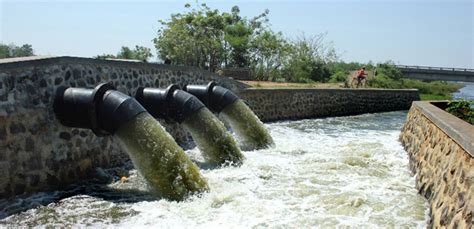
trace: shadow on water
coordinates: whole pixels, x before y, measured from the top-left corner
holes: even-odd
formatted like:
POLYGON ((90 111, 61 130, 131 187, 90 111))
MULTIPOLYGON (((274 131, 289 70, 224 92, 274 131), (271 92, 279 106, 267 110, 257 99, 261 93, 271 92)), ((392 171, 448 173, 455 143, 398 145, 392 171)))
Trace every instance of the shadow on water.
MULTIPOLYGON (((163 199, 146 190, 141 190, 137 189, 138 184, 128 184, 128 188, 123 188, 111 187, 111 184, 116 184, 120 182, 120 176, 130 176, 130 171, 135 169, 132 163, 129 160, 124 166, 106 169, 97 169, 93 179, 88 180, 72 184, 62 189, 49 192, 40 192, 32 194, 26 194, 4 199, 0 199, 0 221, 12 215, 32 209, 49 206, 47 205, 58 203, 63 200, 71 197, 83 195, 118 204, 125 204, 136 203, 146 201, 157 201, 163 199)), ((232 165, 228 163, 221 165, 217 165, 200 161, 192 161, 202 170, 212 170, 221 168, 225 166, 232 165)))
POLYGON ((12 215, 22 212, 60 202, 61 200, 80 195, 85 195, 93 198, 97 198, 106 201, 119 204, 124 203, 135 203, 145 201, 156 201, 162 199, 146 190, 140 190, 133 187, 124 189, 111 187, 111 184, 120 182, 120 176, 117 176, 116 170, 120 170, 119 174, 128 175, 130 170, 135 168, 129 163, 122 167, 103 170, 99 168, 96 172, 96 176, 92 179, 76 183, 59 190, 48 192, 42 192, 31 194, 18 195, 14 197, 4 199, 0 199, 0 221, 12 215))

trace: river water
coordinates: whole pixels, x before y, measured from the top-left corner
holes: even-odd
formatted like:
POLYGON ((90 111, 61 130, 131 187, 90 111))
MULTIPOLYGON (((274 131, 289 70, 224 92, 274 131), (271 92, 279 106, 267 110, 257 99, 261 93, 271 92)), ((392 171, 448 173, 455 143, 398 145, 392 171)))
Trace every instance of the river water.
MULTIPOLYGON (((407 154, 397 139, 406 116, 405 111, 354 116, 281 122, 266 124, 275 142, 275 148, 243 152, 246 158, 242 166, 217 168, 205 164, 197 148, 186 151, 201 168, 201 172, 208 180, 210 192, 179 202, 156 199, 147 193, 147 187, 135 170, 130 170, 130 176, 124 184, 118 181, 104 185, 92 183, 73 186, 71 190, 36 194, 32 196, 10 200, 0 200, 0 226, 74 226, 119 227, 200 228, 247 228, 251 227, 296 228, 315 226, 320 227, 394 227, 425 228, 428 215, 427 203, 416 191, 414 178, 409 171, 407 154)), ((114 173, 109 170, 101 170, 100 173, 114 173)))
POLYGON ((469 100, 474 100, 474 83, 470 83, 467 82, 463 83, 464 87, 462 88, 457 92, 453 93, 453 98, 463 98, 469 100))

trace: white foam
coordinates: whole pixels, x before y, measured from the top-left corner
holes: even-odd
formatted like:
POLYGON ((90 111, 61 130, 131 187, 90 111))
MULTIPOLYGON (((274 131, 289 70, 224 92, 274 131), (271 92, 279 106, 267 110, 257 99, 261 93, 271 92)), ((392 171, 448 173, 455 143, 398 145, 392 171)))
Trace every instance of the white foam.
MULTIPOLYGON (((406 114, 400 111, 382 114, 371 114, 358 116, 273 123, 266 125, 275 141, 275 148, 244 152, 246 159, 241 167, 228 167, 202 170, 203 175, 208 179, 211 191, 199 197, 193 197, 183 202, 172 202, 164 200, 136 201, 131 203, 106 201, 96 197, 87 197, 85 202, 79 201, 73 196, 50 208, 62 213, 59 217, 78 216, 75 225, 87 223, 93 226, 127 227, 158 226, 162 228, 196 228, 287 227, 295 228, 316 226, 339 227, 425 227, 427 219, 427 207, 425 199, 416 193, 414 179, 409 172, 407 154, 397 140, 406 114), (92 205, 96 211, 107 212, 112 206, 130 215, 113 221, 109 219, 82 219, 78 212, 93 212, 92 205)), ((202 160, 197 149, 186 152, 194 159, 198 161, 202 160)), ((12 216, 5 221, 20 223, 16 217, 12 216)), ((32 216, 39 210, 29 210, 32 216)), ((139 179, 133 176, 129 179, 139 179)))

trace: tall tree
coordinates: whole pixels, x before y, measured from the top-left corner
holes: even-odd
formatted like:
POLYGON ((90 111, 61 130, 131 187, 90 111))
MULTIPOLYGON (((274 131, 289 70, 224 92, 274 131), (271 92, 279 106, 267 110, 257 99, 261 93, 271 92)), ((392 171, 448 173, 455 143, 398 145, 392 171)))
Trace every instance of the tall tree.
POLYGON ((281 33, 276 33, 270 30, 267 30, 257 35, 252 42, 251 57, 250 61, 254 76, 258 80, 270 80, 274 81, 277 79, 282 77, 280 71, 284 64, 287 60, 288 53, 290 52, 290 45, 283 37, 281 33))
POLYGON ((232 66, 247 66, 249 63, 249 44, 255 31, 265 22, 268 11, 250 20, 243 18, 239 15, 240 11, 238 7, 234 6, 230 13, 225 12, 220 14, 218 10, 209 8, 206 4, 201 4, 194 8, 187 4, 184 6, 190 10, 184 13, 172 14, 170 19, 166 21, 160 20, 161 27, 158 31, 158 35, 154 40, 160 59, 170 59, 172 63, 192 66, 196 66, 214 71, 218 68, 229 65, 232 66))

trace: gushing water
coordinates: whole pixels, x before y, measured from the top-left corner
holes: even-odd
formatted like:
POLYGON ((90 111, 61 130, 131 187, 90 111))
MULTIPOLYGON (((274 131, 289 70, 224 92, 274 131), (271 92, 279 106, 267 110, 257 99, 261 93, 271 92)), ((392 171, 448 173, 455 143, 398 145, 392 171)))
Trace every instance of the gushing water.
POLYGON ((232 136, 226 129, 222 122, 221 122, 206 108, 204 108, 199 110, 196 114, 189 117, 182 123, 191 134, 193 139, 205 158, 207 163, 210 163, 214 165, 221 165, 225 163, 228 163, 240 165, 244 157, 232 136))
POLYGON ((173 139, 152 116, 145 112, 139 115, 134 119, 126 123, 117 130, 116 135, 119 140, 128 153, 134 164, 158 196, 174 200, 181 200, 187 196, 194 193, 199 193, 208 190, 207 184, 204 178, 200 174, 199 169, 176 143, 173 139))
MULTIPOLYGON (((192 196, 183 202, 177 202, 154 198, 146 193, 147 187, 136 170, 131 170, 127 183, 114 182, 102 189, 93 185, 80 186, 80 190, 61 195, 62 191, 43 193, 21 199, 0 201, 0 206, 12 208, 29 204, 29 210, 14 214, 8 213, 8 209, 0 213, 0 226, 24 225, 29 226, 41 225, 62 226, 126 227, 155 226, 166 228, 265 227, 288 228, 326 227, 401 228, 425 228, 427 218, 427 204, 423 197, 417 194, 414 180, 409 171, 407 154, 397 140, 407 113, 401 112, 320 119, 313 119, 265 124, 275 140, 275 148, 244 152, 247 159, 240 167, 229 166, 201 171, 209 182, 210 191, 198 196, 192 196)), ((186 151, 194 161, 204 161, 198 149, 186 151)))
POLYGON ((232 104, 227 106, 221 113, 225 120, 228 121, 231 127, 236 134, 240 142, 240 145, 243 150, 251 150, 267 148, 268 146, 273 145, 273 140, 271 136, 268 132, 263 124, 248 106, 239 99, 232 104))

